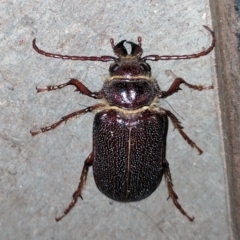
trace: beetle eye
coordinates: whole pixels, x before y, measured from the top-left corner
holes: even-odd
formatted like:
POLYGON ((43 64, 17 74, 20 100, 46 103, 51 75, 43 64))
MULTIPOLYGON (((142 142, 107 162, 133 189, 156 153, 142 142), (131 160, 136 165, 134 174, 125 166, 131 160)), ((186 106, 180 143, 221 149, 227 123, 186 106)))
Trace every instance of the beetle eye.
POLYGON ((119 66, 118 64, 113 64, 115 65, 111 66, 110 71, 113 72, 118 71, 116 70, 120 67, 119 66))
POLYGON ((145 72, 149 72, 151 70, 149 65, 145 63, 141 63, 140 66, 141 70, 143 70, 145 72))

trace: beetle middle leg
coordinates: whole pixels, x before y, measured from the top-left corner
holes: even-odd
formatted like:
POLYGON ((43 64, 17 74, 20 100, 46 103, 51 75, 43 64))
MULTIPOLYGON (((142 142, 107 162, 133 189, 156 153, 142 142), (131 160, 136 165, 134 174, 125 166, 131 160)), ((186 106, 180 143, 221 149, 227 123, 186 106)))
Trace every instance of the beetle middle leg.
POLYGON ((99 99, 103 98, 101 92, 93 92, 88 89, 85 85, 78 80, 76 79, 69 79, 71 80, 66 83, 65 83, 58 85, 49 85, 44 88, 36 88, 37 92, 37 93, 47 91, 51 91, 61 89, 67 86, 72 85, 76 87, 76 90, 74 91, 79 91, 81 94, 86 95, 95 99, 99 99))
POLYGON ((202 154, 203 152, 196 144, 196 143, 192 141, 182 129, 184 128, 181 125, 181 123, 175 115, 170 111, 163 108, 160 108, 160 111, 164 114, 165 114, 169 117, 173 124, 174 128, 176 128, 179 132, 183 138, 189 145, 197 150, 199 154, 202 154))
POLYGON ((91 112, 97 109, 105 106, 105 104, 98 104, 91 106, 81 110, 74 112, 63 117, 57 122, 49 126, 44 127, 37 131, 30 131, 33 137, 34 136, 40 133, 52 130, 59 126, 61 123, 66 122, 71 118, 91 112))
POLYGON ((183 209, 178 201, 178 197, 174 190, 173 189, 173 185, 170 170, 169 165, 166 159, 165 159, 163 163, 164 171, 165 180, 167 185, 169 196, 169 198, 171 198, 175 206, 183 215, 187 217, 189 221, 193 221, 194 219, 194 217, 190 217, 184 209, 183 209))
POLYGON ((65 215, 67 215, 74 206, 76 203, 79 197, 82 198, 81 193, 84 186, 86 182, 87 178, 88 171, 90 166, 92 166, 94 159, 93 153, 92 151, 85 161, 84 164, 81 174, 79 183, 77 188, 74 193, 72 197, 72 200, 69 205, 65 210, 63 214, 59 217, 55 217, 56 221, 60 221, 65 215))

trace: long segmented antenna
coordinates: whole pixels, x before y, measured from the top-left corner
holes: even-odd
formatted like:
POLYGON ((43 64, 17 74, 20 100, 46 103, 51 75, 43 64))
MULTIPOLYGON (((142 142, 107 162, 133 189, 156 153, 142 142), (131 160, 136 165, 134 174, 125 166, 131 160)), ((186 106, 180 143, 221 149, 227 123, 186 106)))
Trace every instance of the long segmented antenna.
POLYGON ((211 45, 207 49, 195 54, 193 54, 187 55, 189 54, 183 55, 165 55, 161 56, 157 55, 149 55, 142 58, 143 61, 151 61, 168 60, 180 60, 185 59, 198 58, 202 56, 206 55, 213 50, 216 41, 214 32, 207 26, 203 25, 204 29, 205 28, 211 33, 212 37, 212 41, 211 45))
MULTIPOLYGON (((212 51, 215 46, 216 41, 214 32, 207 26, 202 26, 205 28, 211 33, 212 37, 212 41, 211 45, 207 49, 195 54, 175 55, 148 55, 142 58, 140 60, 147 61, 171 60, 181 60, 194 58, 198 58, 207 54, 212 51)), ((42 55, 46 56, 47 57, 57 58, 67 60, 93 61, 98 61, 105 62, 112 61, 116 62, 119 58, 118 58, 111 56, 99 56, 101 57, 95 56, 76 56, 64 55, 46 52, 38 48, 36 44, 36 39, 33 39, 32 45, 35 51, 42 55)), ((125 40, 124 40, 120 42, 116 45, 114 44, 114 40, 112 37, 110 40, 111 47, 113 48, 114 52, 118 57, 126 56, 128 55, 127 51, 123 45, 123 43, 127 41, 125 40)), ((138 48, 139 58, 142 52, 141 45, 141 37, 138 37, 138 45, 140 49, 139 50, 138 48)), ((131 49, 136 48, 136 44, 135 44, 131 42, 126 42, 131 44, 133 48, 131 49)), ((135 55, 138 53, 134 53, 135 55)))
POLYGON ((103 62, 114 61, 116 60, 116 58, 112 56, 99 56, 101 57, 93 56, 76 56, 64 55, 52 53, 46 52, 38 48, 36 44, 36 39, 33 39, 32 45, 35 51, 42 55, 46 56, 47 57, 57 58, 67 60, 72 60, 89 61, 99 61, 103 62))

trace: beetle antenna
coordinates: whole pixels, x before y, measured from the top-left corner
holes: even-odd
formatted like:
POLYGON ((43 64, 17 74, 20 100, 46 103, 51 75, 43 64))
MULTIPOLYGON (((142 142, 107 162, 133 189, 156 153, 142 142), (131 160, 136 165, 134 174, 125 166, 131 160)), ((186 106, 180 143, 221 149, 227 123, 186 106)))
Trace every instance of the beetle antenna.
POLYGON ((204 28, 210 33, 212 37, 212 41, 210 46, 206 49, 197 53, 190 54, 178 55, 149 55, 142 58, 143 61, 151 61, 168 60, 182 60, 194 58, 198 58, 202 56, 204 56, 211 52, 215 46, 215 43, 216 41, 214 32, 207 26, 203 25, 204 28))
POLYGON ((36 39, 37 38, 33 39, 32 45, 35 51, 38 53, 47 57, 57 58, 67 60, 72 60, 89 61, 99 61, 103 62, 114 61, 116 60, 116 58, 112 56, 99 56, 101 57, 95 56, 76 56, 64 55, 47 52, 40 49, 36 44, 36 39))

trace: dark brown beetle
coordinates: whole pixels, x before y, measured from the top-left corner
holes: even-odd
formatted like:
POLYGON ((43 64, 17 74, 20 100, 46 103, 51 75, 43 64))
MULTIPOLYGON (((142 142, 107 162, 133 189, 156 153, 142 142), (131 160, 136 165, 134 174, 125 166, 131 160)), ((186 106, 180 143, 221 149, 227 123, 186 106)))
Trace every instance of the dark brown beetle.
POLYGON ((98 111, 95 116, 93 126, 93 150, 84 162, 79 184, 73 195, 73 199, 68 207, 60 217, 56 218, 56 222, 60 220, 70 211, 77 201, 78 197, 82 197, 82 190, 86 180, 89 167, 93 165, 93 172, 95 181, 98 188, 101 192, 113 200, 125 202, 138 201, 147 197, 153 193, 160 183, 163 175, 164 175, 168 189, 169 197, 182 214, 186 216, 191 222, 195 217, 190 217, 179 204, 177 195, 174 191, 169 165, 166 159, 166 140, 168 128, 168 119, 169 117, 175 127, 186 141, 201 154, 202 150, 183 132, 181 124, 177 118, 168 110, 158 107, 157 100, 163 98, 170 96, 180 90, 180 84, 184 84, 188 87, 200 91, 207 89, 213 89, 212 85, 207 87, 189 84, 180 78, 176 78, 173 83, 167 91, 161 91, 155 80, 151 76, 151 69, 149 65, 146 61, 171 60, 175 60, 197 58, 205 55, 212 51, 215 45, 215 37, 213 32, 209 27, 203 26, 212 34, 212 42, 210 47, 196 54, 167 56, 151 55, 142 57, 141 38, 138 38, 138 44, 124 40, 115 45, 113 39, 110 40, 114 53, 118 57, 108 56, 95 57, 79 56, 72 56, 49 53, 39 49, 36 45, 36 39, 33 40, 33 47, 38 53, 49 57, 74 60, 88 61, 100 61, 104 62, 113 61, 109 69, 110 75, 99 92, 92 92, 77 79, 72 79, 68 82, 57 86, 48 86, 45 88, 37 88, 37 92, 57 90, 69 85, 73 85, 80 93, 96 99, 103 99, 103 102, 72 113, 61 118, 61 120, 49 126, 41 128, 39 131, 30 131, 33 136, 53 129, 72 118, 93 111, 98 111), (132 49, 129 55, 123 43, 129 43, 132 49))

